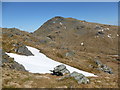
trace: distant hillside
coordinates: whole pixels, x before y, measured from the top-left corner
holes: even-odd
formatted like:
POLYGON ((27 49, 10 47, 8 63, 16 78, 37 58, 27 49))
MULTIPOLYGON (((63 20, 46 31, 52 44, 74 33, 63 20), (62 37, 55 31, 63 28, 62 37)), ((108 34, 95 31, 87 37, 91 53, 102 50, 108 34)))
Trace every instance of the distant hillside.
POLYGON ((46 22, 39 28, 34 32, 34 35, 36 35, 42 38, 47 45, 55 46, 59 48, 59 49, 68 48, 72 50, 79 51, 77 52, 82 51, 96 53, 113 54, 117 54, 117 45, 118 39, 117 41, 118 36, 117 31, 117 26, 108 25, 93 23, 88 22, 75 19, 71 18, 55 17, 46 22))

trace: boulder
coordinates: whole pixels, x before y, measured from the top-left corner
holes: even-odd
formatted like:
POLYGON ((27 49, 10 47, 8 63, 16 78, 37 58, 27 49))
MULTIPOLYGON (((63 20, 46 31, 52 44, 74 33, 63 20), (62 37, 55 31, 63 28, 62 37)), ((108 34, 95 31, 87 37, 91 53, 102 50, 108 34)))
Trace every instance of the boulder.
POLYGON ((110 74, 113 74, 113 72, 111 68, 104 64, 101 64, 103 63, 98 60, 96 60, 95 63, 96 63, 98 67, 97 70, 100 70, 106 72, 110 74))
POLYGON ((15 44, 13 45, 17 48, 15 48, 15 52, 23 55, 30 56, 34 56, 28 49, 24 44, 18 43, 19 44, 15 44))
POLYGON ((52 75, 63 76, 65 74, 70 73, 70 72, 66 67, 66 66, 62 64, 63 65, 59 65, 54 68, 54 70, 50 70, 52 73, 52 75))
POLYGON ((98 60, 97 60, 94 62, 98 65, 96 66, 101 66, 103 64, 98 60))
POLYGON ((82 74, 74 71, 75 72, 73 72, 68 75, 61 77, 63 78, 61 78, 57 80, 62 80, 66 78, 72 77, 73 78, 77 81, 78 84, 86 84, 90 83, 90 80, 82 74))
POLYGON ((112 69, 106 65, 104 63, 102 66, 102 71, 106 72, 110 74, 113 74, 112 69))
POLYGON ((22 46, 18 48, 17 51, 19 53, 23 54, 27 56, 33 55, 28 49, 26 46, 22 46))
POLYGON ((74 78, 78 83, 79 84, 86 84, 90 82, 88 78, 86 78, 83 74, 73 71, 75 72, 70 73, 70 75, 69 76, 74 78))
POLYGON ((70 51, 66 53, 65 56, 68 57, 74 56, 76 54, 72 51, 70 51))
POLYGON ((97 35, 103 35, 105 34, 101 31, 100 31, 95 34, 97 35))

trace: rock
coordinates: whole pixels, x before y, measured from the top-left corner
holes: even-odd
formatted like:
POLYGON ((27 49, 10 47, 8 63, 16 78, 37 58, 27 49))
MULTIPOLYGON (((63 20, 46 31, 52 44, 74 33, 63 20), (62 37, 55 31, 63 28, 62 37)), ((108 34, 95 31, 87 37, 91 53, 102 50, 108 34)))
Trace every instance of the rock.
POLYGON ((75 53, 72 51, 70 51, 66 53, 65 56, 68 57, 74 56, 75 53))
POLYGON ((15 61, 13 62, 15 63, 10 66, 11 69, 15 69, 21 71, 26 71, 24 67, 20 64, 15 61))
POLYGON ((71 75, 69 76, 74 77, 79 76, 84 77, 84 75, 76 72, 75 71, 69 74, 71 75))
POLYGON ((69 76, 74 78, 78 83, 79 84, 86 84, 90 82, 88 78, 86 78, 83 74, 73 71, 75 72, 72 72, 69 76))
POLYGON ((97 26, 96 25, 95 30, 101 30, 102 28, 103 27, 97 26))
POLYGON ((53 71, 52 75, 63 76, 65 74, 70 73, 70 72, 66 67, 65 65, 59 65, 55 67, 54 70, 50 70, 52 73, 53 71))
MULTIPOLYGON (((9 57, 3 50, 2 53, 2 65, 1 66, 6 68, 15 69, 21 71, 26 71, 24 67, 25 66, 23 66, 20 64, 14 61, 14 58, 9 57)), ((1 61, 1 60, 0 59, 0 61, 1 61)))
POLYGON ((101 31, 100 31, 95 34, 97 35, 103 35, 105 34, 101 31))
POLYGON ((96 60, 95 63, 99 66, 103 65, 102 64, 99 60, 96 60))
POLYGON ((96 63, 98 67, 97 70, 100 70, 106 72, 110 74, 113 74, 113 72, 111 68, 104 64, 101 64, 103 63, 98 60, 96 60, 95 63, 96 63))
POLYGON ((74 71, 75 72, 70 73, 70 74, 63 77, 57 80, 62 80, 66 78, 72 77, 76 80, 78 84, 86 84, 90 83, 90 80, 87 78, 82 74, 74 71))
POLYGON ((47 37, 52 40, 56 39, 54 38, 56 37, 52 35, 48 35, 47 37))
POLYGON ((27 47, 23 46, 21 47, 19 47, 17 51, 19 52, 17 53, 21 53, 24 54, 28 56, 33 55, 28 49, 27 47))
POLYGON ((14 52, 20 54, 28 56, 35 56, 30 52, 32 51, 29 51, 27 47, 25 47, 27 46, 22 43, 14 43, 11 45, 15 48, 14 49, 13 48, 14 52))
POLYGON ((106 65, 103 64, 102 69, 103 71, 109 73, 109 74, 113 74, 112 69, 106 65))
POLYGON ((15 52, 23 55, 30 56, 34 56, 28 49, 25 45, 19 45, 21 46, 17 46, 17 49, 16 47, 15 52))

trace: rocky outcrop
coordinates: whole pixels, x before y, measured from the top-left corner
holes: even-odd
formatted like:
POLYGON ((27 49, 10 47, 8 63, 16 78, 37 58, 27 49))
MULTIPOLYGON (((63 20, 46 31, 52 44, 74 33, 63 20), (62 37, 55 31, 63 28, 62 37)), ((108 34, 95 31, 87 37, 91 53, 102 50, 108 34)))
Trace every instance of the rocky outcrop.
POLYGON ((106 72, 110 74, 113 74, 113 72, 111 68, 104 64, 102 64, 102 62, 98 60, 96 60, 95 63, 96 63, 98 68, 96 69, 99 70, 106 72))
POLYGON ((34 56, 33 55, 24 44, 18 43, 13 45, 17 48, 14 49, 16 53, 23 54, 21 55, 32 56, 30 55, 34 56))
POLYGON ((27 56, 32 56, 30 55, 34 56, 33 55, 28 49, 26 46, 20 46, 22 47, 18 47, 16 51, 16 52, 27 56))
POLYGON ((50 70, 52 73, 52 75, 63 76, 65 74, 70 73, 70 72, 66 67, 65 65, 59 65, 55 67, 54 70, 50 70))
POLYGON ((51 74, 53 75, 62 76, 63 77, 58 80, 61 80, 66 78, 73 77, 78 83, 79 84, 86 84, 90 82, 89 79, 82 74, 74 71, 75 72, 70 73, 70 72, 66 67, 65 65, 59 65, 55 67, 54 70, 49 70, 54 73, 51 74), (68 74, 66 75, 64 74, 68 74), (64 77, 63 75, 65 75, 64 77))
POLYGON ((13 28, 3 28, 2 31, 3 40, 2 45, 3 47, 2 48, 6 51, 4 52, 15 53, 28 56, 34 55, 27 49, 26 45, 26 41, 28 45, 28 43, 33 43, 33 38, 28 32, 20 31, 19 29, 13 28))
POLYGON ((73 77, 78 83, 79 84, 86 84, 90 82, 88 78, 86 78, 83 74, 73 71, 75 72, 70 73, 69 77, 73 77))
POLYGON ((58 80, 63 80, 63 79, 71 77, 75 79, 76 80, 78 84, 86 84, 90 83, 90 80, 82 74, 74 71, 75 72, 70 73, 70 74, 63 77, 58 80))
POLYGON ((15 59, 10 57, 3 51, 2 52, 2 61, 1 60, 0 62, 3 62, 1 64, 1 66, 6 68, 15 69, 21 71, 26 71, 24 67, 25 66, 23 66, 13 60, 15 59))

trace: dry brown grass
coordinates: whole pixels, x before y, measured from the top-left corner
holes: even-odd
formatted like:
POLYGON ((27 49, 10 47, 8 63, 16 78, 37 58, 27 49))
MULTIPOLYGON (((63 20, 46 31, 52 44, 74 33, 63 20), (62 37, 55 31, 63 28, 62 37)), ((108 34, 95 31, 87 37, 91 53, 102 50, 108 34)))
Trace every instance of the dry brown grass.
MULTIPOLYGON (((13 50, 15 47, 12 46, 13 43, 18 43, 20 42, 26 45, 31 46, 35 48, 38 48, 41 52, 45 54, 52 59, 66 64, 70 65, 79 69, 93 73, 98 75, 100 77, 95 78, 91 77, 90 78, 91 83, 89 84, 83 85, 85 84, 78 85, 75 80, 74 80, 70 78, 60 81, 56 80, 61 77, 58 77, 47 74, 34 74, 26 72, 22 72, 3 68, 3 87, 12 88, 117 88, 118 73, 118 69, 119 61, 115 61, 117 60, 108 55, 113 55, 118 53, 118 52, 114 50, 117 49, 117 37, 116 37, 112 40, 108 38, 95 38, 93 35, 97 32, 89 33, 92 32, 92 28, 97 24, 95 23, 88 23, 91 24, 87 26, 84 31, 86 30, 90 32, 82 36, 78 34, 78 32, 74 30, 65 31, 61 31, 60 35, 56 34, 55 35, 54 29, 50 34, 56 37, 54 41, 48 41, 46 44, 38 43, 41 40, 47 39, 41 36, 43 35, 37 36, 35 36, 26 32, 17 30, 17 32, 21 32, 23 34, 19 35, 16 35, 15 32, 6 29, 6 33, 4 34, 3 35, 3 39, 0 38, 0 42, 2 39, 3 50, 7 51, 5 52, 10 52, 15 53, 13 50), (92 64, 95 68, 96 66, 93 60, 97 57, 103 63, 107 65, 113 69, 114 74, 112 75, 99 71, 88 66, 92 64), (66 57, 64 54, 70 50, 75 50, 75 55, 72 57, 66 57), (80 43, 83 42, 84 40, 85 45, 81 47, 80 43), (69 49, 69 50, 61 49, 62 46, 69 49), (8 34, 13 34, 13 37, 8 37, 8 34), (53 44, 53 47, 50 46, 50 44, 53 44), (44 78, 47 77, 49 78, 44 78)), ((106 35, 110 33, 112 33, 114 37, 117 33, 117 31, 112 31, 117 28, 116 26, 110 26, 99 24, 98 25, 106 27, 104 28, 110 27, 111 31, 105 31, 106 35)), ((44 33, 47 34, 49 33, 44 33)))
POLYGON ((3 88, 118 88, 118 81, 117 83, 118 77, 114 75, 107 75, 109 74, 102 75, 98 77, 87 77, 90 79, 90 83, 88 84, 77 84, 77 82, 72 78, 68 78, 61 80, 57 80, 62 77, 60 76, 55 76, 48 74, 34 74, 26 72, 22 72, 8 69, 7 68, 3 68, 3 88))

